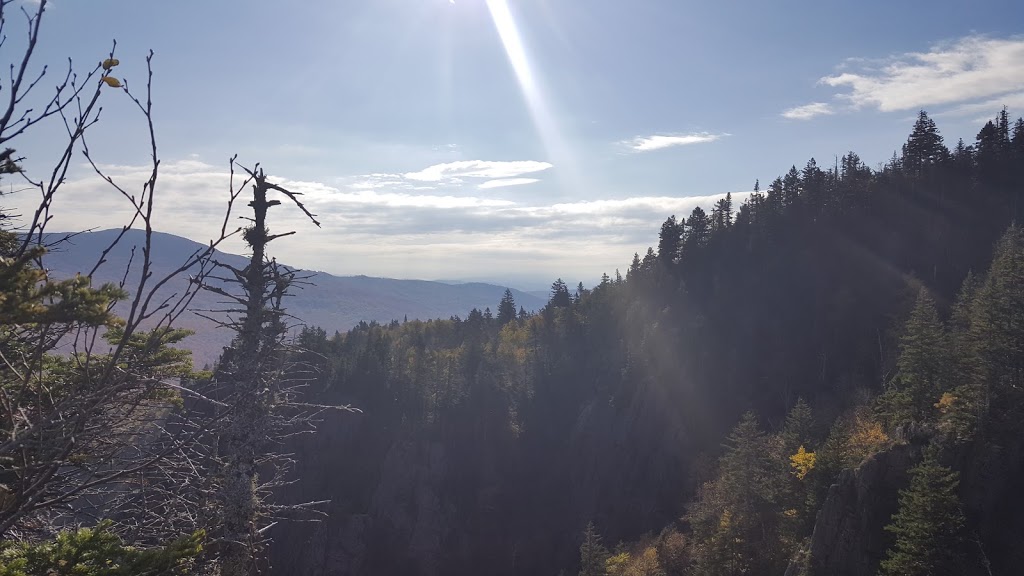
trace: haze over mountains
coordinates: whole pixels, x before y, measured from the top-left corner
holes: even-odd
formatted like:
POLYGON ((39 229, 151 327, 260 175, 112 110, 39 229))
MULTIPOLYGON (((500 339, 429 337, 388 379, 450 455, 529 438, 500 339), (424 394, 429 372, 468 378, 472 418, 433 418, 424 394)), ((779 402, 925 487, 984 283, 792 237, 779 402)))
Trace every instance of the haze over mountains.
MULTIPOLYGON (((505 290, 504 286, 476 282, 451 284, 435 281, 393 279, 362 276, 336 276, 322 272, 310 272, 309 284, 296 288, 287 305, 288 311, 303 323, 325 329, 328 333, 347 330, 362 321, 387 323, 392 320, 446 318, 455 315, 464 317, 472 308, 495 310, 505 290)), ((76 235, 47 254, 46 266, 57 278, 87 272, 119 231, 104 230, 76 235)), ((200 367, 215 361, 232 336, 228 331, 215 328, 215 323, 188 312, 177 325, 197 331, 184 342, 194 352, 196 365, 200 367)), ((134 267, 129 277, 129 290, 138 277, 138 265, 145 234, 141 231, 130 230, 107 257, 107 261, 93 277, 95 284, 120 281, 131 257, 133 246, 137 246, 134 267)), ((164 233, 153 233, 153 269, 155 278, 160 278, 175 269, 202 245, 186 238, 164 233)), ((516 304, 530 311, 541 308, 547 300, 535 294, 512 289, 516 304)), ((203 291, 193 302, 193 309, 216 309, 221 298, 203 291)), ((247 258, 239 255, 218 253, 218 260, 239 268, 246 266, 247 258)), ((182 275, 167 285, 164 294, 183 291, 188 281, 188 275, 182 275)), ((52 237, 65 236, 58 233, 52 237)))

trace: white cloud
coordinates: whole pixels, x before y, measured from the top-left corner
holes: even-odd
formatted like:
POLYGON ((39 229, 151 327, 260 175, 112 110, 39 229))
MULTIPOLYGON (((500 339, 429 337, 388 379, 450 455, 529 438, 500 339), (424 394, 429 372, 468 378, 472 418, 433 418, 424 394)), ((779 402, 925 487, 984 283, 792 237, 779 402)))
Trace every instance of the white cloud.
POLYGON ((539 179, 531 178, 508 178, 504 179, 498 179, 486 181, 478 185, 478 189, 490 189, 504 187, 525 185, 535 183, 539 181, 539 179))
POLYGON ((346 177, 335 179, 338 183, 351 190, 403 189, 411 191, 433 190, 439 187, 446 187, 454 190, 466 183, 467 179, 484 179, 476 188, 485 189, 523 185, 539 182, 539 178, 525 178, 520 176, 544 171, 553 167, 551 163, 536 161, 498 161, 466 160, 433 165, 418 171, 401 174, 375 173, 352 177, 346 177))
POLYGON ((677 134, 657 134, 649 136, 639 136, 625 143, 635 151, 643 152, 657 150, 675 146, 679 146, 713 142, 721 138, 724 134, 713 134, 705 132, 681 135, 677 134))
POLYGON ((788 109, 780 114, 785 118, 793 120, 808 120, 818 116, 834 114, 834 111, 828 103, 819 102, 815 102, 804 105, 788 109))
POLYGON ((822 78, 820 82, 831 87, 848 88, 848 92, 837 94, 837 98, 847 101, 856 109, 872 107, 884 112, 916 109, 931 106, 977 103, 982 100, 998 101, 998 96, 1024 91, 1024 38, 997 39, 980 36, 969 36, 953 42, 935 45, 927 52, 914 52, 893 56, 882 62, 848 61, 846 66, 858 69, 822 78))
MULTIPOLYGON (((723 195, 681 197, 661 196, 595 199, 555 202, 496 199, 483 194, 419 193, 401 185, 355 190, 340 184, 292 180, 271 174, 271 179, 296 192, 324 226, 317 230, 286 202, 271 213, 270 228, 275 231, 297 230, 300 234, 275 241, 274 251, 280 262, 333 273, 425 278, 520 274, 586 279, 627 266, 632 253, 656 244, 659 226, 670 213, 685 218, 696 205, 708 209, 723 195)), ((163 162, 158 183, 155 228, 204 242, 219 232, 226 200, 228 176, 226 168, 190 159, 163 162)), ((50 231, 116 227, 129 220, 132 206, 96 176, 70 177, 55 202, 50 231)), ((148 174, 146 166, 105 166, 105 170, 129 191, 139 189, 148 174)), ((12 212, 30 213, 31 194, 10 195, 12 212)), ((240 254, 246 250, 236 237, 224 249, 240 254)), ((746 193, 733 193, 734 207, 741 203, 746 193)), ((235 207, 244 211, 244 198, 235 207)))
POLYGON ((499 161, 465 160, 434 165, 419 171, 407 173, 403 175, 406 179, 418 181, 437 182, 455 178, 478 178, 493 179, 512 178, 523 175, 547 170, 553 167, 551 163, 535 161, 499 161))

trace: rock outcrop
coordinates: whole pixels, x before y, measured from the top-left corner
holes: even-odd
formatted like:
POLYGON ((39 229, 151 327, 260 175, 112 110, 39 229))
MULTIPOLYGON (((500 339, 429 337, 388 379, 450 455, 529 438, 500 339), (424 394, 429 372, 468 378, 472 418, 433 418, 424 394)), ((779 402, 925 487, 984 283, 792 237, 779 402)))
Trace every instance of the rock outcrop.
POLYGON ((874 576, 891 542, 891 538, 883 529, 897 509, 899 491, 909 483, 908 471, 914 464, 917 450, 913 445, 903 444, 872 456, 856 469, 842 472, 836 483, 831 486, 817 518, 807 550, 803 551, 801 561, 792 563, 785 576, 874 576))

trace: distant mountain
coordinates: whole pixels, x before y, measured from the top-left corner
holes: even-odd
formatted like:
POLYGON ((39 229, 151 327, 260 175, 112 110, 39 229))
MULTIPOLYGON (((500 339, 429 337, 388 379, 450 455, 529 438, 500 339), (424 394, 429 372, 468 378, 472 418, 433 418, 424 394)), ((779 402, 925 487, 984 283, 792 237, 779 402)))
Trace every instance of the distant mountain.
MULTIPOLYGON (((452 284, 433 281, 407 280, 361 276, 336 276, 321 272, 311 272, 310 285, 298 287, 287 302, 287 311, 305 324, 322 328, 329 332, 345 331, 362 321, 389 322, 393 320, 446 318, 455 315, 464 317, 472 308, 496 310, 506 287, 499 285, 475 282, 452 284)), ((59 278, 87 272, 116 235, 117 229, 79 234, 52 250, 46 257, 46 267, 59 278)), ((178 325, 197 331, 185 344, 194 351, 197 367, 213 362, 232 336, 228 331, 216 328, 214 323, 188 312, 178 325)), ((164 233, 153 233, 153 276, 158 278, 174 270, 202 245, 186 238, 164 233)), ((94 276, 94 283, 117 282, 122 278, 134 246, 136 267, 141 256, 143 232, 131 230, 107 257, 107 261, 94 276)), ((516 304, 532 311, 544 306, 545 299, 532 294, 512 289, 516 304)), ((193 309, 216 308, 220 297, 204 292, 194 299, 193 309)), ((238 255, 218 253, 218 260, 237 267, 244 267, 248 259, 238 255)), ((185 275, 170 283, 162 292, 168 294, 183 291, 189 278, 185 275)))

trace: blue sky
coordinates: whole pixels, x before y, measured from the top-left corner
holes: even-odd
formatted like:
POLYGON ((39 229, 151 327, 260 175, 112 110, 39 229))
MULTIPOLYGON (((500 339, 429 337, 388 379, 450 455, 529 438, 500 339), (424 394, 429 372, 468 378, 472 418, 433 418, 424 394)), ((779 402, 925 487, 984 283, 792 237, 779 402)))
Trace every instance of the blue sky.
MULTIPOLYGON (((534 287, 558 276, 588 282, 627 265, 633 253, 656 243, 659 223, 671 213, 681 216, 729 191, 737 196, 814 156, 823 166, 850 149, 874 167, 903 142, 919 107, 931 112, 950 146, 961 136, 970 143, 982 122, 1007 104, 1014 117, 1024 111, 1024 4, 1018 1, 852 2, 694 2, 679 0, 441 0, 231 1, 53 0, 36 62, 59 66, 69 55, 82 70, 99 60, 117 38, 121 77, 141 89, 146 51, 155 50, 155 104, 163 168, 159 228, 205 241, 215 232, 225 191, 227 158, 236 152, 244 163, 262 162, 270 174, 307 194, 312 208, 324 218, 323 231, 302 226, 299 235, 276 244, 279 260, 332 273, 421 278, 487 279, 534 287)), ((126 183, 139 180, 146 157, 144 126, 122 93, 104 94, 104 116, 90 140, 95 156, 126 183)), ((51 229, 117 226, 128 210, 112 191, 82 168, 75 170, 51 229)), ((54 131, 45 128, 16 145, 33 162, 44 163, 54 131)), ((300 220, 285 215, 278 227, 296 226, 300 220)))

